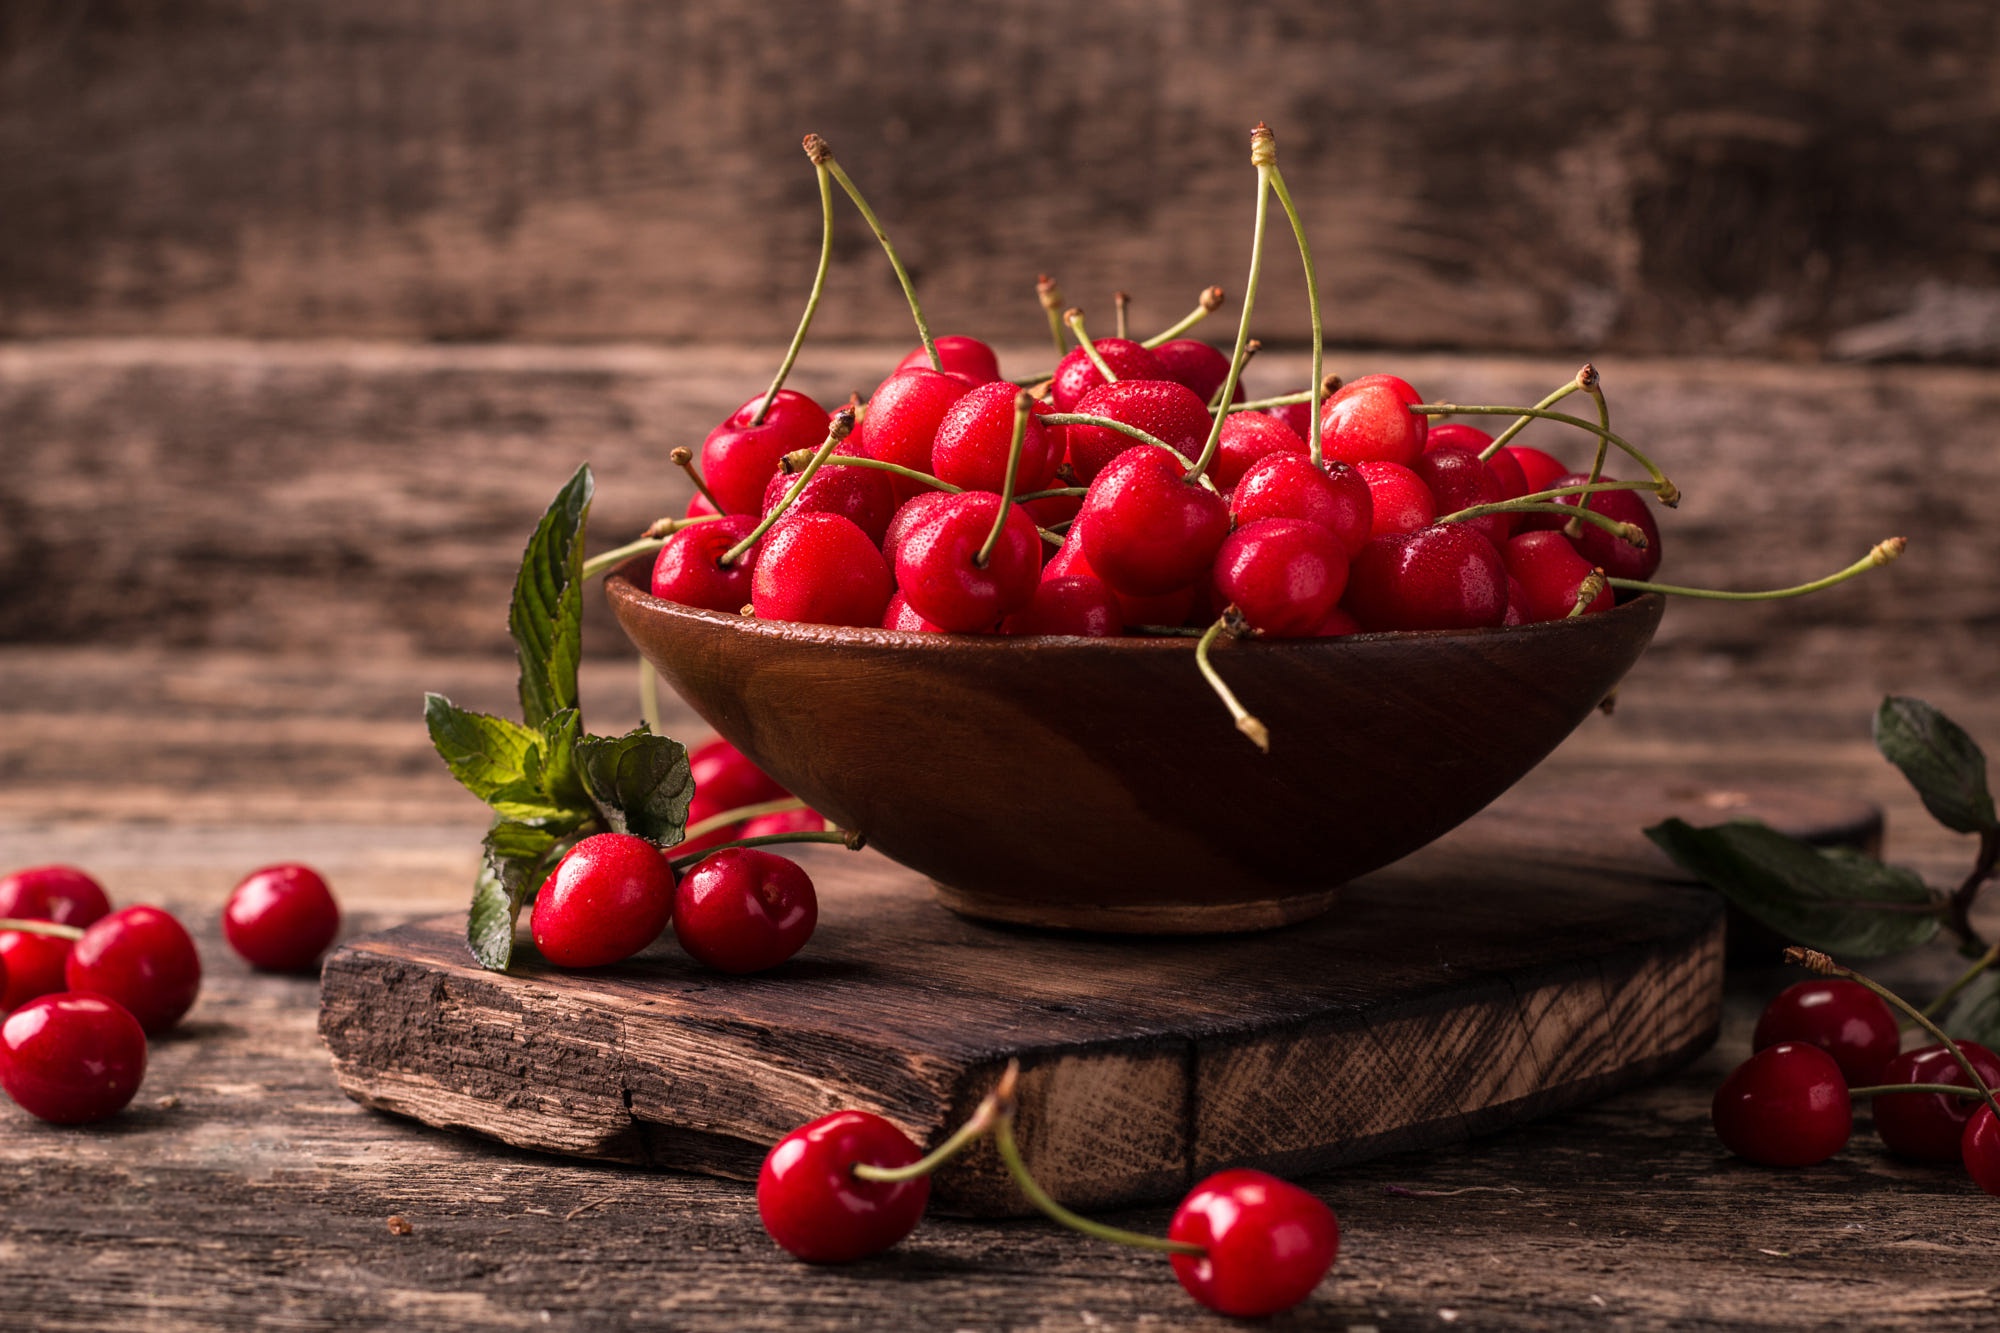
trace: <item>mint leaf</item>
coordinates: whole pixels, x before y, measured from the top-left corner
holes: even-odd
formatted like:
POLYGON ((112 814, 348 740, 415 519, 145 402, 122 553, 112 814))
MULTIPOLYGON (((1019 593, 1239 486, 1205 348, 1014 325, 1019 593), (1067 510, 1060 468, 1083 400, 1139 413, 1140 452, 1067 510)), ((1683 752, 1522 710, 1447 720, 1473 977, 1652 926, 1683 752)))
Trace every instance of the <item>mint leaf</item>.
POLYGON ((1932 815, 1948 828, 1965 834, 2000 830, 2000 824, 1988 786, 1986 758, 1980 748, 1964 730, 1926 702, 1911 698, 1886 696, 1874 720, 1874 739, 1879 751, 1905 774, 1932 815))
POLYGON ((595 484, 588 464, 581 466, 547 509, 525 549, 507 620, 520 664, 519 694, 526 723, 537 729, 555 715, 578 705, 577 672, 580 658, 583 534, 595 484))
POLYGON ((503 819, 490 830, 483 843, 483 853, 467 924, 467 943, 479 964, 490 970, 505 971, 510 965, 518 914, 540 888, 544 863, 559 843, 556 833, 503 819))
POLYGON ((1911 871, 1887 865, 1846 849, 1815 847, 1756 823, 1739 822, 1698 829, 1676 818, 1644 830, 1674 861, 1727 896, 1738 907, 1792 941, 1828 952, 1856 957, 1880 956, 1922 944, 1938 931, 1940 899, 1911 871))
POLYGON ((538 750, 541 758, 540 786, 542 791, 552 803, 585 813, 593 808, 578 767, 575 750, 582 733, 580 713, 571 707, 553 715, 542 724, 538 750))
POLYGON ((481 800, 491 801, 502 792, 519 789, 528 779, 538 741, 536 733, 508 719, 456 708, 446 697, 430 692, 425 695, 425 719, 433 744, 455 778, 481 800))
POLYGON ((693 784, 687 752, 680 743, 651 732, 643 725, 619 738, 584 736, 575 746, 580 772, 604 824, 613 831, 635 834, 665 848, 682 841, 693 784))

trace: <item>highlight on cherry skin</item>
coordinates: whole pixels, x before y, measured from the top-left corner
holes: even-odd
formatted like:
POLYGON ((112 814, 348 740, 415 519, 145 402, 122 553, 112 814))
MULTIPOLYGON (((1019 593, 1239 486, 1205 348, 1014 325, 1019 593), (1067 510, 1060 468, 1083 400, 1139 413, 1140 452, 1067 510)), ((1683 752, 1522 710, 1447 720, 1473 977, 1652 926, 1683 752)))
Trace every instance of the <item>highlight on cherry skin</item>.
POLYGON ((223 910, 224 937, 232 949, 256 970, 291 973, 311 971, 334 941, 340 927, 340 909, 326 881, 318 872, 303 864, 287 863, 262 868, 245 877, 232 891, 223 910))

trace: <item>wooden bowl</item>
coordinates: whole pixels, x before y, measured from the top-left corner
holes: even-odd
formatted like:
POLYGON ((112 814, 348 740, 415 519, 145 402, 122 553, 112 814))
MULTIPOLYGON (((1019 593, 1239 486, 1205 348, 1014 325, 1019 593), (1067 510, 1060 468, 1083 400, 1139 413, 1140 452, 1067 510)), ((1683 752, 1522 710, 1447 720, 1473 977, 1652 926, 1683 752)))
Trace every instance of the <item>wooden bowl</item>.
POLYGON ((1550 752, 1599 704, 1649 644, 1664 604, 1647 593, 1604 614, 1509 629, 1219 643, 1213 663, 1272 736, 1268 755, 1242 736, 1195 668, 1193 639, 948 636, 770 622, 688 608, 649 596, 641 561, 610 575, 606 592, 627 635, 699 714, 789 790, 890 857, 932 878, 945 905, 967 915, 1012 923, 1118 932, 1189 933, 1260 929, 1305 919, 1329 908, 1339 885, 1427 844, 1483 808, 1550 752))

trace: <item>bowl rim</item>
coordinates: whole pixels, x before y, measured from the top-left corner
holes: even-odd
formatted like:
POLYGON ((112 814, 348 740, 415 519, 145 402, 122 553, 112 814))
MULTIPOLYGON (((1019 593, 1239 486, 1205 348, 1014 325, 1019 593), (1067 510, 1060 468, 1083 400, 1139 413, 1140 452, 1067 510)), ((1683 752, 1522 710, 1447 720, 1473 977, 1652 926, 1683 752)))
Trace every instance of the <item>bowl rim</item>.
MULTIPOLYGON (((1192 635, 1121 635, 1117 636, 997 635, 928 632, 773 621, 693 607, 655 597, 634 573, 651 557, 642 554, 603 575, 606 597, 625 600, 648 612, 783 642, 898 648, 937 653, 989 652, 1003 645, 1081 647, 1098 652, 1193 652, 1197 639, 1192 635)), ((1245 638, 1232 643, 1229 651, 1311 651, 1334 653, 1386 644, 1499 638, 1517 640, 1624 626, 1629 622, 1658 618, 1667 600, 1663 594, 1647 591, 1618 602, 1608 611, 1585 616, 1513 626, 1411 631, 1374 631, 1322 638, 1245 638)))

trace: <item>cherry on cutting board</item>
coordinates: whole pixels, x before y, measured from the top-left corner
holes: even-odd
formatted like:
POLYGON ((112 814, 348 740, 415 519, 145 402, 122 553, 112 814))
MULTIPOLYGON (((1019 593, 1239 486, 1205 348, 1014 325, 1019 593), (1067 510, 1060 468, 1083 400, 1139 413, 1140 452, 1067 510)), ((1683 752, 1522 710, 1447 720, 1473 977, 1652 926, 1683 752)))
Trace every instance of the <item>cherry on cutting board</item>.
POLYGON ((621 961, 647 946, 666 928, 674 903, 674 876, 665 858, 646 840, 629 834, 601 833, 581 840, 566 854, 539 890, 530 922, 536 947, 549 962, 565 968, 589 968, 621 961))
POLYGON ((740 974, 768 970, 794 956, 809 940, 817 923, 817 900, 812 881, 802 867, 792 860, 755 848, 728 848, 711 854, 688 871, 674 891, 672 925, 682 948, 698 961, 719 971, 740 974))
POLYGON ((311 971, 339 932, 340 910, 325 879, 305 864, 287 863, 262 868, 249 875, 233 889, 222 914, 226 942, 243 959, 259 970, 278 972, 311 971))

